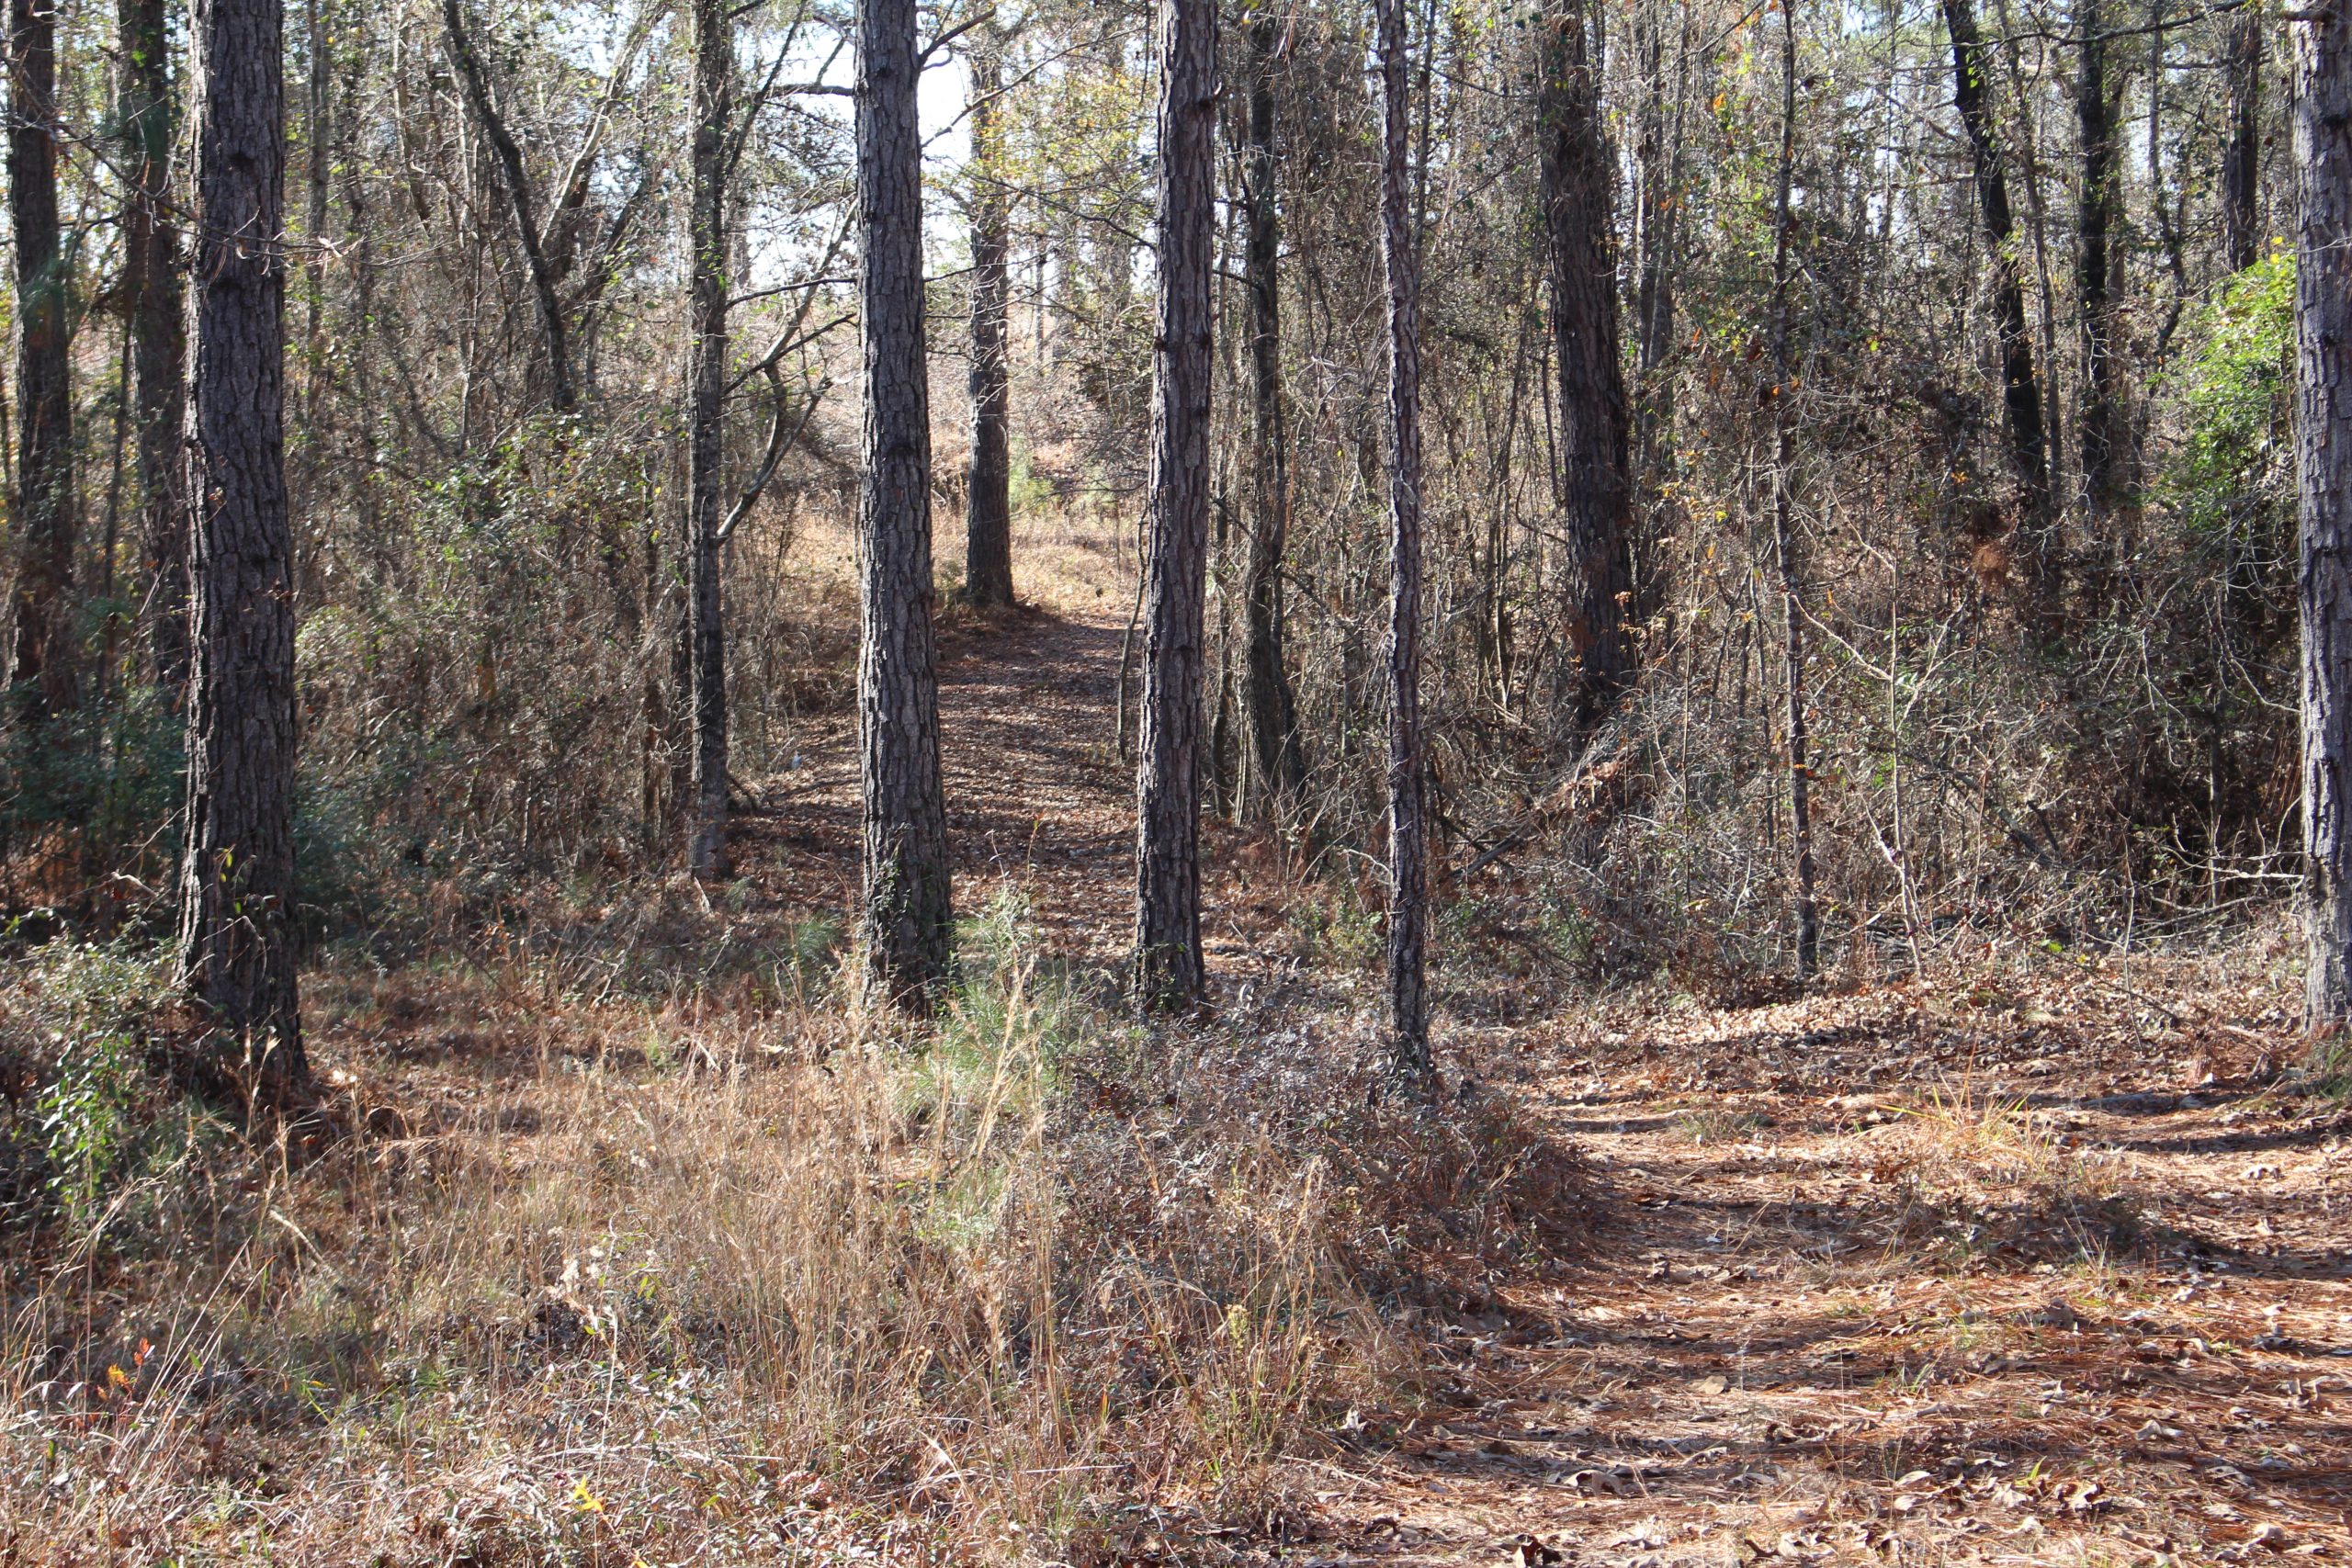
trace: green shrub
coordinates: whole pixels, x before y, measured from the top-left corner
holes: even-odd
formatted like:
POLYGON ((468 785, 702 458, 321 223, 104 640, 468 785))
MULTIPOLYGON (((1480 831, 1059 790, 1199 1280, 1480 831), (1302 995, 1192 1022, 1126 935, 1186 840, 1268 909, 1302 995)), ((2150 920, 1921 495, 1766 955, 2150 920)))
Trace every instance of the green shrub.
POLYGON ((2290 553, 2293 510, 2293 468, 2287 434, 2290 420, 2295 267, 2292 256, 2282 251, 2226 281, 2217 298, 2192 317, 2187 335, 2190 345, 2169 381, 2184 417, 2185 432, 2160 487, 2192 536, 2224 554, 2250 547, 2267 558, 2280 558, 2290 553))
POLYGON ((10 727, 0 737, 0 846, 18 852, 52 834, 74 850, 75 885, 48 890, 72 899, 119 872, 150 887, 166 888, 180 851, 177 823, 184 786, 184 718, 156 687, 132 682, 105 704, 58 715, 44 724, 10 727))
POLYGON ((124 942, 101 943, 60 940, 43 944, 7 968, 0 998, 0 1055, 6 1055, 19 1091, 0 1117, 0 1143, 14 1189, 6 1194, 10 1209, 56 1214, 77 1230, 97 1222, 126 1179, 156 1156, 155 1132, 164 1100, 146 1066, 143 1039, 148 1021, 168 996, 167 966, 159 953, 124 942))

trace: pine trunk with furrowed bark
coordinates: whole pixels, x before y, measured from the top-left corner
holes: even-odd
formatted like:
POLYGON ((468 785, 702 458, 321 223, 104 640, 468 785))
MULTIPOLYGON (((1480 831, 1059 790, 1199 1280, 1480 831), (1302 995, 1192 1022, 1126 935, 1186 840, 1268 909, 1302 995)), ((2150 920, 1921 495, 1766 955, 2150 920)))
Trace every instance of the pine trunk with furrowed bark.
POLYGON ((266 1081, 291 1086, 308 1077, 298 1002, 293 807, 297 749, 293 552, 284 468, 283 411, 285 288, 283 16, 280 0, 197 0, 191 17, 193 249, 187 491, 190 508, 191 664, 187 708, 187 838, 181 892, 178 969, 187 990, 208 1010, 237 1066, 266 1081))
POLYGON ((2297 237, 2297 415, 2295 432, 2299 492, 2301 727, 2306 874, 2302 890, 2308 953, 2306 998, 2308 1021, 2314 1029, 2339 1030, 2352 1013, 2352 0, 2324 0, 2311 7, 2316 18, 2294 23, 2295 80, 2294 141, 2301 200, 2297 237))
POLYGON ((1214 0, 1159 0, 1159 46, 1157 251, 1159 274, 1146 565, 1146 626, 1137 784, 1138 816, 1134 989, 1137 1003, 1148 1011, 1189 1008, 1203 999, 1205 979, 1201 931, 1198 848, 1204 731, 1204 625, 1210 506, 1209 423, 1212 391, 1212 282, 1214 268, 1216 6, 1214 0))
POLYGON ((952 936, 951 886, 941 770, 933 628, 930 428, 925 347, 921 161, 915 0, 860 0, 856 126, 858 220, 861 237, 860 316, 865 393, 858 520, 861 597, 859 703, 865 889, 862 935, 870 990, 906 1011, 927 1010, 947 973, 952 936))

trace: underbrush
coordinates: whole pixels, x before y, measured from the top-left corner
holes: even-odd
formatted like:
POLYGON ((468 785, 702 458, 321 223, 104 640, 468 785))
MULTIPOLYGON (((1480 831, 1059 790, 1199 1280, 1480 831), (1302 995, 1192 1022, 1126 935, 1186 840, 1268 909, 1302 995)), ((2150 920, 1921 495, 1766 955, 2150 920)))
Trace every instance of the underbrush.
MULTIPOLYGON (((1411 1106, 1384 1093, 1373 1040, 1286 1018, 1152 1036, 1097 1011, 1074 983, 1040 972, 1013 904, 980 921, 963 984, 936 1030, 910 1043, 817 985, 808 1000, 731 1011, 708 995, 600 998, 592 969, 532 958, 447 977, 468 1019, 418 1022, 410 976, 322 976, 317 1037, 349 1136, 303 1165, 239 1139, 119 1061, 105 1161, 41 1153, 42 1201, 16 1209, 0 1238, 9 1294, 0 1436, 0 1558, 48 1563, 240 1558, 394 1563, 739 1561, 814 1552, 1108 1562, 1286 1507, 1285 1456, 1348 1440, 1355 1411, 1412 1404, 1425 1369, 1398 1314, 1476 1298, 1488 1274, 1545 1252, 1570 1201, 1559 1158, 1499 1105, 1411 1106)), ((136 1024, 143 972, 44 949, 10 975, 11 1043, 33 1080, 69 1081, 56 1063, 136 1024)))
POLYGON ((1996 1252, 2045 1260, 2078 1260, 2130 1252, 2143 1240, 2143 1224, 2112 1160, 2078 1148, 2034 1112, 2029 1097, 1988 1094, 1964 1082, 1932 1086, 1910 1099, 1869 1146, 1868 1168, 1898 1197, 1886 1240, 1941 1252, 1955 1265, 1980 1254, 1996 1252))

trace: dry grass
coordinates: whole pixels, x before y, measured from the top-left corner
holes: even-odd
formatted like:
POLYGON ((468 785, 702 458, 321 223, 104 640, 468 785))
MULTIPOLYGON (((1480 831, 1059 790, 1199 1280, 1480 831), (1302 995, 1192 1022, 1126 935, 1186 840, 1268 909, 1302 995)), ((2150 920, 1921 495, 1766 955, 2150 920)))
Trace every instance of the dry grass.
POLYGON ((1608 961, 1609 924, 1505 863, 1453 890, 1438 953, 1445 1103, 1430 1115, 1377 1092, 1374 898, 1351 869, 1211 824, 1210 942, 1221 1020, 1147 1036, 1104 1009, 1123 942, 1130 811, 1110 715, 1132 557, 1108 530, 1029 520, 1022 613, 944 617, 942 706, 969 977, 936 1029, 910 1038, 840 1000, 831 979, 857 868, 858 805, 839 686, 846 540, 812 522, 792 558, 792 601, 811 605, 790 767, 755 778, 733 886, 449 880, 436 918, 314 970, 306 994, 347 1137, 254 1151, 139 1067, 154 980, 133 954, 48 948, 0 974, 0 1562, 664 1563, 871 1558, 1073 1563, 1263 1561, 1309 1542, 1317 1562, 2152 1562, 2352 1554, 2345 1531, 2343 1105, 2291 1066, 2291 949, 2261 935, 2160 954, 2052 951, 2032 933, 1958 927, 1925 951, 1925 976, 1857 947, 1840 982, 1803 996, 1668 956, 1653 980, 1595 997, 1569 982, 1608 961))
MULTIPOLYGON (((743 1007, 584 1000, 585 966, 525 962, 436 977, 322 976, 347 1122, 372 1126, 307 1163, 248 1154, 203 1113, 145 1104, 96 1220, 51 1205, 11 1234, 0 1556, 37 1562, 240 1559, 403 1563, 736 1561, 797 1551, 1102 1562, 1285 1507, 1282 1455, 1336 1442, 1352 1406, 1411 1396, 1419 1350, 1385 1318, 1483 1256, 1530 1245, 1554 1174, 1507 1117, 1436 1118, 1377 1104, 1345 1041, 1214 1033, 1149 1043, 1038 973, 1012 909, 976 934, 974 975, 933 1037, 908 1042, 827 998, 743 1007)), ((45 984, 40 960, 17 976, 19 998, 45 984)), ((17 1026, 59 1019, 33 998, 17 1026)))

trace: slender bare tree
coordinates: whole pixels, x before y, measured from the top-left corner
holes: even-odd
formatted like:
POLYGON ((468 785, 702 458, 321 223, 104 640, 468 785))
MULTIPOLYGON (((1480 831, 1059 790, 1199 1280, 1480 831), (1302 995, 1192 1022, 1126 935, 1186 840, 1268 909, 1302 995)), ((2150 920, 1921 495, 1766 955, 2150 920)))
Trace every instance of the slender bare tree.
POLYGON ((728 377, 729 236, 727 221, 727 140, 733 108, 735 16, 729 0, 694 0, 688 307, 689 468, 689 613, 694 782, 686 856, 690 875, 709 882, 729 876, 728 831, 729 742, 721 572, 724 405, 728 377))
POLYGON ((2023 497, 2023 565, 2037 599, 2045 599, 2053 582, 2053 500, 2049 442, 2030 330, 2026 316, 2005 157, 1987 94, 1994 60, 1993 47, 1982 37, 1971 0, 1941 0, 1953 55, 1955 101, 1971 150, 1981 219, 1987 243, 1996 337, 2002 364, 2003 406, 2011 459, 2023 497))
POLYGON ((1409 171, 1410 89, 1406 0, 1379 0, 1378 49, 1382 92, 1382 252, 1386 292, 1390 610, 1387 657, 1388 869, 1387 951, 1392 1049, 1398 1073, 1423 1081, 1430 1072, 1425 970, 1427 908, 1426 830, 1419 697, 1422 487, 1419 288, 1414 188, 1409 171))
POLYGON ((1008 326, 1010 216, 1002 164, 999 98, 1001 93, 1003 42, 993 6, 975 25, 969 60, 971 74, 970 137, 972 284, 970 330, 971 450, 967 473, 966 596, 976 606, 1002 607, 1013 603, 1011 553, 1008 326))
POLYGON ((1791 807, 1796 977, 1810 978, 1818 969, 1819 925, 1811 804, 1803 578, 1792 519, 1793 444, 1789 403, 1793 386, 1791 363, 1792 205, 1795 147, 1796 56, 1792 0, 1781 0, 1781 129, 1775 205, 1771 340, 1774 379, 1771 395, 1774 444, 1772 494, 1775 553, 1782 596, 1786 739, 1791 807))
POLYGON ((491 150, 526 263, 546 355, 549 404, 559 416, 575 412, 578 402, 569 316, 561 293, 561 278, 555 258, 551 257, 522 151, 493 98, 488 73, 464 19, 462 0, 442 0, 442 19, 446 44, 470 112, 491 150))
POLYGON ((8 660, 7 681, 22 716, 37 718, 73 705, 75 676, 72 633, 76 518, 68 301, 71 276, 61 233, 57 178, 57 10, 55 0, 11 0, 6 44, 9 100, 7 164, 16 295, 16 381, 20 420, 17 433, 14 523, 21 555, 13 604, 14 638, 8 660))
POLYGON ((2225 24, 2223 49, 2229 131, 2222 155, 2222 180, 2225 260, 2233 272, 2251 266, 2259 258, 2261 220, 2260 201, 2262 18, 2258 8, 2251 4, 2242 6, 2225 24))
POLYGON ((1154 1010, 1194 1006, 1204 995, 1204 968, 1200 923, 1198 826, 1203 743, 1204 624, 1210 509, 1208 445, 1212 380, 1212 304, 1216 0, 1159 0, 1157 261, 1159 288, 1146 571, 1146 639, 1139 752, 1135 995, 1142 1007, 1154 1010))
POLYGON ((2079 37, 2075 92, 2080 173, 2076 207, 2076 299, 2082 365, 2077 445, 2082 479, 2082 505, 2089 551, 2099 557, 2110 544, 2110 518, 2120 501, 2119 464, 2125 454, 2116 382, 2113 267, 2109 235, 2117 201, 2116 100, 2107 69, 2107 41, 2101 0, 2081 0, 2075 23, 2079 37))
POLYGON ((1306 782, 1305 753, 1285 651, 1285 595, 1283 575, 1290 508, 1279 264, 1281 241, 1276 69, 1281 23, 1267 2, 1249 6, 1243 27, 1250 71, 1242 155, 1244 239, 1252 418, 1249 479, 1250 533, 1244 568, 1244 652, 1241 687, 1254 773, 1251 806, 1277 821, 1287 821, 1306 782))
POLYGON ((123 77, 121 114, 130 186, 125 201, 123 285, 130 321, 131 412, 141 540, 145 559, 142 615, 153 678, 176 700, 187 676, 187 583, 188 518, 181 488, 177 447, 185 418, 186 300, 168 213, 174 114, 166 0, 122 0, 118 18, 123 77))

